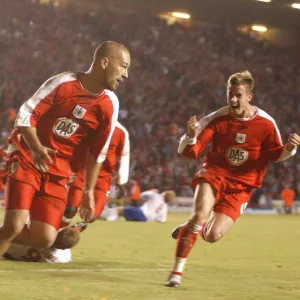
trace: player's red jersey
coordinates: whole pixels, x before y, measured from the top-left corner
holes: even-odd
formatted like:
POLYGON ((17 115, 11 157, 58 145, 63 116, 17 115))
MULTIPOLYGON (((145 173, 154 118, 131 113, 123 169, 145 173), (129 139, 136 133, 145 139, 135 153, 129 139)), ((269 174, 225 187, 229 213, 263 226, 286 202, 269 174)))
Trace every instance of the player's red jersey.
MULTIPOLYGON (((117 181, 120 185, 127 183, 129 174, 129 163, 130 147, 128 133, 126 129, 125 129, 118 121, 112 136, 106 158, 101 167, 96 185, 96 189, 101 183, 101 178, 106 177, 111 177, 116 170, 117 163, 119 163, 118 179, 117 181)), ((69 185, 79 188, 84 188, 84 167, 76 174, 75 180, 69 185)))
POLYGON ((212 173, 217 175, 226 177, 243 183, 250 186, 257 187, 261 186, 266 169, 269 162, 278 160, 282 153, 284 147, 282 143, 280 133, 273 118, 261 109, 256 108, 256 113, 251 119, 236 119, 231 114, 228 106, 216 111, 200 120, 199 134, 193 142, 184 135, 181 139, 178 152, 189 158, 198 158, 210 141, 213 145, 206 155, 203 167, 212 173))
POLYGON ((111 91, 105 90, 98 95, 92 96, 84 90, 78 78, 76 73, 66 72, 53 77, 46 81, 32 97, 22 105, 15 123, 16 128, 11 135, 10 139, 11 145, 10 150, 19 150, 26 158, 32 162, 31 153, 25 141, 17 129, 19 126, 26 127, 36 127, 37 134, 43 146, 49 147, 58 151, 53 164, 49 166, 49 173, 65 177, 69 177, 71 173, 70 161, 77 148, 90 148, 91 153, 96 157, 99 163, 105 160, 109 142, 116 124, 119 108, 119 103, 115 94, 111 91))

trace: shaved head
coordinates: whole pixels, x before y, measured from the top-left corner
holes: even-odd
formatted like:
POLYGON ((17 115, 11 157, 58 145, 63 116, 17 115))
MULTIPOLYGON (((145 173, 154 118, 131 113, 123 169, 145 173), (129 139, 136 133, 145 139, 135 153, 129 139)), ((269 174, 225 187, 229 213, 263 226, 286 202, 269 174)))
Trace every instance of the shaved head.
POLYGON ((113 91, 115 91, 118 87, 124 80, 128 78, 128 70, 130 66, 131 62, 130 54, 128 49, 123 45, 113 41, 106 41, 99 45, 96 49, 94 53, 93 61, 89 70, 85 74, 80 73, 79 79, 84 88, 93 94, 98 94, 101 90, 106 89, 113 91))
POLYGON ((128 49, 123 45, 113 41, 108 41, 104 42, 98 46, 94 53, 94 60, 97 60, 102 58, 105 57, 109 58, 118 56, 118 54, 123 51, 129 53, 128 49))
POLYGON ((116 42, 110 41, 106 41, 98 46, 94 54, 93 66, 92 68, 94 73, 96 77, 101 78, 104 88, 115 91, 119 85, 123 80, 128 78, 128 69, 131 63, 130 54, 127 48, 123 45, 116 42))

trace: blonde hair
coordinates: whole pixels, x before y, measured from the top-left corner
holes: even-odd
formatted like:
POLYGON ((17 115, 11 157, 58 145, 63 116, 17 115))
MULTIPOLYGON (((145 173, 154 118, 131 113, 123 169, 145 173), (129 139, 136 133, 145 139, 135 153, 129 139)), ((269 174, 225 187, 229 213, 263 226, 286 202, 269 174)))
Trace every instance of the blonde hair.
POLYGON ((176 196, 175 192, 171 190, 166 190, 168 191, 164 191, 162 194, 164 198, 164 201, 167 203, 171 203, 175 200, 176 196))
POLYGON ((247 70, 240 72, 234 74, 229 77, 228 81, 228 85, 245 85, 249 88, 250 92, 253 92, 254 87, 255 83, 254 79, 251 73, 247 70))

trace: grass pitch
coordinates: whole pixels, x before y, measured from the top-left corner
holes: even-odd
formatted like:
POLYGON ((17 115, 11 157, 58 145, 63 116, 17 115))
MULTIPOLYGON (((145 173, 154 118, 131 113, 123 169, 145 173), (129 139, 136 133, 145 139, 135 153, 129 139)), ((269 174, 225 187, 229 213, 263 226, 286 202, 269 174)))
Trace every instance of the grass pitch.
POLYGON ((114 222, 99 221, 93 224, 82 234, 80 243, 73 251, 73 262, 68 264, 55 264, 0 261, 0 300, 46 299, 111 300, 197 300, 201 299, 210 300, 293 300, 300 299, 300 216, 258 216, 244 215, 237 222, 230 233, 222 240, 215 244, 206 244, 199 238, 188 260, 182 286, 178 289, 165 288, 163 284, 172 265, 175 246, 175 241, 169 236, 174 226, 188 219, 188 213, 171 213, 167 224, 147 223, 132 223, 121 220, 114 222))

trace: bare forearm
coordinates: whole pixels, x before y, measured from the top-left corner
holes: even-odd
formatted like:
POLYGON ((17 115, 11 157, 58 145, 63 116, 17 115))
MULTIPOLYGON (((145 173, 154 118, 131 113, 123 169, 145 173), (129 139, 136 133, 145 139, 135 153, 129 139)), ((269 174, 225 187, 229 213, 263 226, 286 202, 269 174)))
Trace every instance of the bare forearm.
POLYGON ((40 141, 38 137, 36 132, 36 128, 32 127, 24 127, 20 126, 18 128, 22 136, 26 142, 31 151, 36 151, 42 146, 40 141))
POLYGON ((102 163, 97 163, 95 158, 92 154, 88 153, 87 155, 86 162, 85 182, 85 190, 90 191, 95 189, 95 188, 99 173, 102 163))
POLYGON ((277 162, 283 161, 295 155, 297 151, 297 147, 288 143, 286 144, 285 144, 284 148, 283 148, 279 158, 274 162, 277 162))

